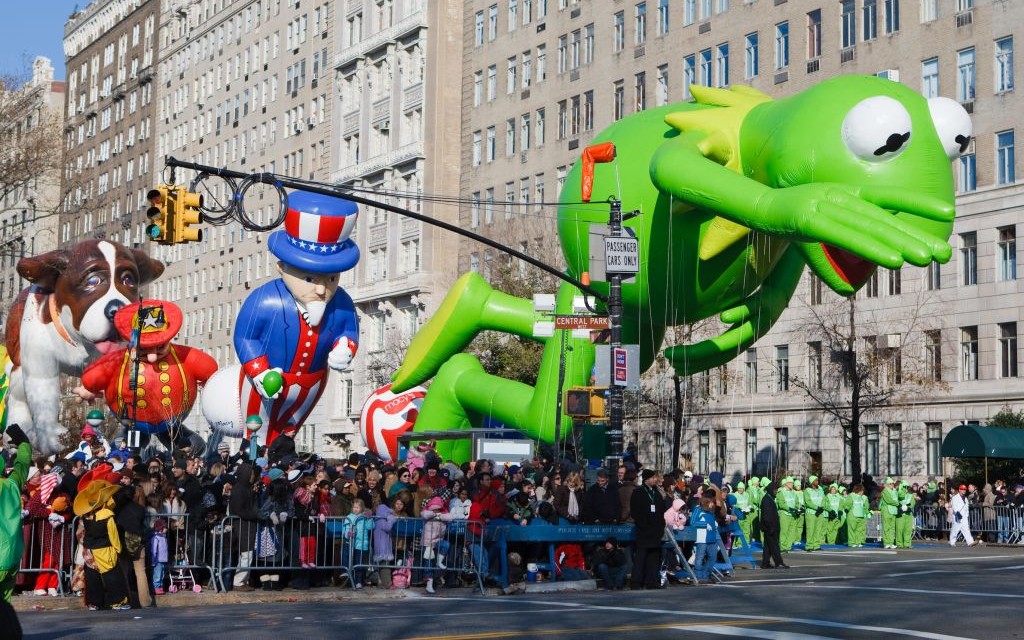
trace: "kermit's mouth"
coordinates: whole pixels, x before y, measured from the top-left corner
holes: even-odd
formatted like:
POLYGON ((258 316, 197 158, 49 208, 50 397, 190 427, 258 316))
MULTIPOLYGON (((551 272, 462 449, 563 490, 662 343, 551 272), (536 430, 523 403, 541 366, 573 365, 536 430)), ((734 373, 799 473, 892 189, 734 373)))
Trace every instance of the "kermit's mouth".
POLYGON ((845 250, 822 243, 820 244, 825 256, 836 273, 842 280, 856 289, 865 283, 875 270, 877 265, 861 258, 845 250))

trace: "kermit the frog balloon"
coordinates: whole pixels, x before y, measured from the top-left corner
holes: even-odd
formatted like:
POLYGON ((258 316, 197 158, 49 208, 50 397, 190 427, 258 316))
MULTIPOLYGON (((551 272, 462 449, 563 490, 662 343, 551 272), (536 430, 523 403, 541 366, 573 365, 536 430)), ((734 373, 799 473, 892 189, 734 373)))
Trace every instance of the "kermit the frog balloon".
MULTIPOLYGON (((623 285, 623 342, 641 345, 641 372, 651 365, 669 327, 718 316, 728 327, 716 338, 688 345, 668 345, 663 353, 681 375, 688 375, 718 366, 741 354, 770 329, 789 302, 805 266, 839 295, 852 296, 880 266, 891 269, 949 261, 954 212, 952 161, 968 146, 972 131, 970 117, 958 103, 945 98, 926 99, 904 85, 872 76, 842 76, 825 81, 791 97, 775 100, 751 88, 691 87, 696 101, 642 111, 610 125, 592 143, 614 142, 616 160, 594 166, 592 203, 581 202, 581 162, 570 172, 560 195, 558 231, 569 273, 578 278, 589 269, 589 229, 608 222, 608 197, 620 198, 624 211, 640 211, 625 223, 639 241, 640 269, 634 281, 623 285)), ((466 429, 488 417, 518 428, 529 437, 553 442, 562 335, 546 339, 536 387, 486 374, 475 357, 461 352, 481 330, 495 330, 530 338, 537 316, 530 302, 493 290, 483 278, 471 271, 458 280, 434 316, 415 337, 394 377, 393 391, 400 392, 433 378, 414 430, 466 429)), ((595 352, 589 340, 566 336, 564 388, 589 383, 595 352)), ((441 441, 439 453, 462 461, 469 456, 468 441, 441 441)), ((557 294, 556 312, 570 314, 578 289, 564 283, 557 294)), ((607 292, 607 282, 593 282, 594 289, 607 292)))

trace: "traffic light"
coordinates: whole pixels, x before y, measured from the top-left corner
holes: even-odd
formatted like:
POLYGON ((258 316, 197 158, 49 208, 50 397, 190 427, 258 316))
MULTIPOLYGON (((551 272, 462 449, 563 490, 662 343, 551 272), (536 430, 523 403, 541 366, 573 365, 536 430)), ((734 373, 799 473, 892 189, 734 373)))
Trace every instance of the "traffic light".
POLYGON ((588 387, 575 387, 566 391, 563 404, 566 415, 576 418, 600 418, 605 416, 605 407, 604 388, 588 387))
POLYGON ((175 243, 183 243, 201 241, 203 237, 202 229, 197 229, 190 226, 203 222, 203 215, 200 209, 203 204, 203 195, 183 189, 179 189, 175 201, 175 214, 173 218, 173 224, 174 230, 173 234, 175 243))
POLYGON ((161 185, 147 193, 147 200, 151 203, 146 213, 149 223, 145 228, 145 234, 150 240, 163 244, 171 244, 170 232, 171 232, 168 215, 170 205, 168 185, 161 185))

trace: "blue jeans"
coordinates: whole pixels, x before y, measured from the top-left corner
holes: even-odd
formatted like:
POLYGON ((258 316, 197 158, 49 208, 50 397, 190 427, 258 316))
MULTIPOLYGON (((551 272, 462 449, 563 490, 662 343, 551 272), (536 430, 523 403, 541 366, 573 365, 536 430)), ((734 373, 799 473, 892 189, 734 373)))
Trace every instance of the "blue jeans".
POLYGON ((153 565, 153 573, 152 582, 154 589, 162 589, 165 576, 167 563, 159 562, 155 562, 153 565))
POLYGON ((603 563, 598 565, 595 570, 598 576, 604 583, 606 588, 611 589, 619 589, 623 587, 625 583, 625 579, 627 572, 627 565, 612 567, 603 563))
POLYGON ((365 579, 370 561, 370 553, 369 549, 363 549, 353 548, 349 542, 345 542, 342 551, 342 556, 344 565, 349 572, 350 581, 354 584, 361 584, 365 579), (349 558, 351 552, 351 561, 349 558))
POLYGON ((998 542, 1002 543, 1006 542, 1009 536, 1010 526, 1010 519, 1008 515, 998 515, 997 518, 998 537, 997 538, 998 542))
POLYGON ((713 541, 710 543, 700 543, 695 545, 695 573, 698 579, 702 580, 706 580, 710 579, 710 573, 715 561, 715 555, 717 551, 717 544, 713 541))

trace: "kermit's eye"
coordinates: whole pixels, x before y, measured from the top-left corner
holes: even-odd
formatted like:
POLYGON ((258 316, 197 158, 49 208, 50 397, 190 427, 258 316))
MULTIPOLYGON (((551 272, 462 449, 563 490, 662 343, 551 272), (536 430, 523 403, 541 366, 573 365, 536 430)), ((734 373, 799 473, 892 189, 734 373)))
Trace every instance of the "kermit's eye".
POLYGON ((886 161, 898 156, 908 146, 911 135, 911 118, 904 106, 895 99, 884 96, 876 96, 866 99, 854 106, 845 117, 842 127, 843 140, 849 150, 860 159, 872 162, 886 161))
POLYGON ((952 160, 957 158, 967 150, 973 133, 973 126, 970 116, 959 103, 951 99, 943 97, 936 97, 928 100, 930 113, 940 140, 948 157, 952 160))

